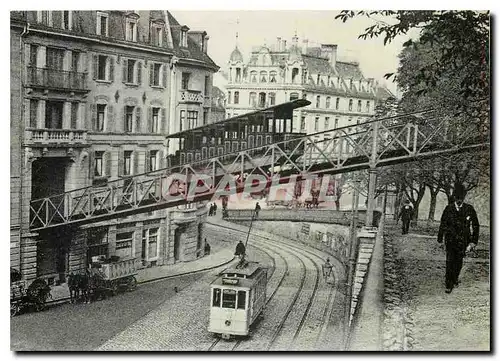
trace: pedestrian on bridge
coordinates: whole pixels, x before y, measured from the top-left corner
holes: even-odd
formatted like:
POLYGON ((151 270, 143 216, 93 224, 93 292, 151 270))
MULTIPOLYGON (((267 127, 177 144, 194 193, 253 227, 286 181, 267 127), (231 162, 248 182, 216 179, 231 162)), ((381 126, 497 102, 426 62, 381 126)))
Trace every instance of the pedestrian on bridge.
POLYGON ((212 216, 214 211, 213 204, 210 204, 209 212, 209 216, 212 216))
POLYGON ((410 223, 413 213, 413 209, 408 199, 406 199, 398 217, 398 221, 400 218, 402 221, 402 233, 403 235, 408 233, 410 223))
POLYGON ((479 224, 476 212, 473 206, 465 203, 464 200, 466 192, 462 185, 457 185, 454 190, 453 194, 454 202, 446 206, 442 215, 437 240, 441 244, 444 238, 446 249, 446 272, 445 277, 446 289, 446 293, 451 293, 453 288, 458 286, 459 282, 458 278, 463 264, 463 259, 468 252, 475 248, 478 242, 479 228, 479 224))
POLYGON ((217 210, 217 206, 215 202, 213 204, 213 214, 215 217, 217 210))
POLYGON ((259 202, 257 202, 255 208, 255 214, 256 218, 258 217, 259 213, 259 212, 261 209, 261 208, 259 204, 259 202))

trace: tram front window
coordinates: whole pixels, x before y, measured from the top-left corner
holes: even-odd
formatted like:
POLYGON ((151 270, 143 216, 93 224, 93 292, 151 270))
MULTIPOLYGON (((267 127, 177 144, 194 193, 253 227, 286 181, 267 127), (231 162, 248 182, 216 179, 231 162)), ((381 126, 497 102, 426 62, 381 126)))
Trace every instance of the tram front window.
POLYGON ((221 289, 217 288, 214 288, 213 291, 213 307, 220 307, 221 301, 221 289))
POLYGON ((237 293, 235 290, 225 289, 223 291, 222 304, 222 308, 226 308, 235 309, 236 303, 236 297, 237 293))
POLYGON ((240 309, 245 309, 246 299, 246 291, 238 291, 238 295, 237 308, 240 309))

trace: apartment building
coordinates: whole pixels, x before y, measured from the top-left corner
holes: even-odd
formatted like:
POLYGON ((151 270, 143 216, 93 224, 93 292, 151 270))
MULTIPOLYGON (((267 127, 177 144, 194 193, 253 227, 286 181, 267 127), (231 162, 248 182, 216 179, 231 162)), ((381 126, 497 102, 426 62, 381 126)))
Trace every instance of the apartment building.
POLYGON ((182 128, 182 123, 189 120, 200 125, 207 122, 210 117, 212 78, 219 68, 207 55, 208 37, 204 31, 189 31, 188 26, 179 24, 170 11, 119 11, 100 10, 96 11, 11 11, 11 164, 11 229, 11 266, 19 268, 26 279, 43 277, 55 282, 63 282, 68 271, 82 269, 93 256, 136 257, 145 267, 191 260, 201 256, 203 224, 206 214, 205 207, 193 205, 169 210, 163 210, 80 227, 30 232, 29 226, 34 217, 43 216, 30 210, 30 202, 45 197, 92 185, 106 185, 109 181, 155 170, 167 166, 167 154, 175 151, 175 145, 167 143, 165 136, 182 128))

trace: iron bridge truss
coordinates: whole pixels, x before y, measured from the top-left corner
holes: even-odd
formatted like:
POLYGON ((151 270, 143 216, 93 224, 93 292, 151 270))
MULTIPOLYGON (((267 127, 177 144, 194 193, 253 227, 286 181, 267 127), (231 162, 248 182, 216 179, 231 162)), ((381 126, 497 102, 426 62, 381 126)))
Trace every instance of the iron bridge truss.
MULTIPOLYGON (((489 149, 490 141, 489 123, 469 122, 457 125, 457 121, 440 117, 436 111, 424 111, 379 119, 353 126, 333 129, 240 151, 142 174, 110 181, 104 186, 94 186, 68 191, 62 194, 31 201, 30 230, 35 231, 67 225, 79 225, 198 202, 212 199, 216 190, 227 184, 227 176, 261 174, 272 180, 277 172, 282 180, 296 174, 334 174, 412 161, 423 158, 472 150, 481 151, 489 149), (197 186, 201 183, 205 190, 194 193, 188 188, 197 186), (172 174, 182 174, 187 182, 179 182, 172 174)), ((234 191, 241 192, 243 187, 237 185, 234 191)))

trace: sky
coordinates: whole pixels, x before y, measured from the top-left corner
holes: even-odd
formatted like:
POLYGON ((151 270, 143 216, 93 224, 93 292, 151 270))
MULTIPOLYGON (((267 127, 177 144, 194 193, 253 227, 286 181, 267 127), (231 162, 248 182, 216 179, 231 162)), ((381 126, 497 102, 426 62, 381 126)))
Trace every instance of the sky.
MULTIPOLYGON (((287 10, 247 11, 190 11, 170 10, 180 24, 186 25, 192 30, 204 30, 209 34, 208 52, 212 59, 225 71, 230 54, 236 45, 236 33, 238 33, 238 46, 246 61, 251 48, 265 44, 269 46, 277 43, 277 36, 287 40, 287 47, 291 44, 291 40, 296 32, 301 45, 303 39, 309 39, 309 46, 318 46, 322 44, 338 44, 338 60, 357 60, 366 78, 372 77, 385 84, 394 93, 398 90, 392 80, 387 81, 383 78, 384 74, 395 72, 398 67, 398 55, 409 36, 400 36, 384 47, 383 38, 363 40, 358 38, 365 28, 374 24, 374 20, 366 18, 355 18, 344 23, 340 20, 334 20, 339 11, 310 11, 306 10, 294 11, 287 10)), ((419 33, 413 32, 410 36, 414 37, 419 33)))

